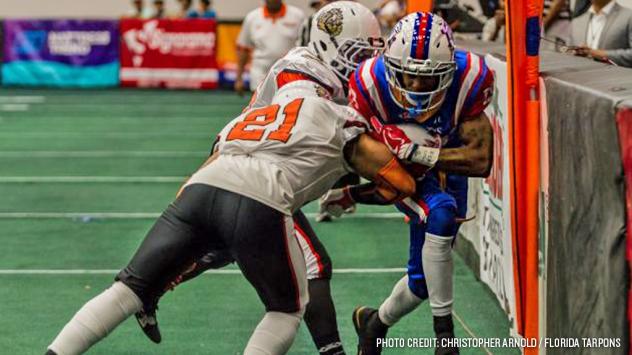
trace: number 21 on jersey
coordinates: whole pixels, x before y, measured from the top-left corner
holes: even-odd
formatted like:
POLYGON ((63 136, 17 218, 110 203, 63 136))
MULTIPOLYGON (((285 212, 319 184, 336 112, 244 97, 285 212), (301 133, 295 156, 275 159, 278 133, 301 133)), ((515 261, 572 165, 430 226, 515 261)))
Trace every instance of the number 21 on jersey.
POLYGON ((227 136, 227 141, 236 140, 261 141, 263 139, 278 141, 286 143, 291 136, 293 127, 294 127, 304 99, 300 98, 292 101, 283 107, 282 114, 278 115, 281 110, 281 106, 277 104, 255 109, 248 112, 243 120, 235 124, 227 136), (266 127, 277 121, 282 118, 282 121, 276 130, 270 131, 270 127, 266 127), (266 135, 269 130, 270 132, 266 135))

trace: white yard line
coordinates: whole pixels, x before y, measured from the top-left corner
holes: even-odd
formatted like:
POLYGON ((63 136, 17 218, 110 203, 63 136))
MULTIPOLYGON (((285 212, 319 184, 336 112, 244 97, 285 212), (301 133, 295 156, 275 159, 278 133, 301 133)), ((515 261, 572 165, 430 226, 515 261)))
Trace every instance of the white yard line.
MULTIPOLYGON (((159 217, 161 213, 155 212, 0 212, 0 219, 154 219, 159 217)), ((365 218, 378 219, 403 219, 403 214, 396 212, 374 213, 368 212, 366 213, 357 213, 346 215, 342 219, 361 219, 365 218)), ((304 213, 309 218, 315 218, 318 213, 304 213)))
MULTIPOLYGON (((12 116, 11 118, 23 120, 30 119, 54 120, 63 119, 65 120, 70 119, 77 119, 85 121, 90 119, 103 121, 106 120, 131 120, 129 121, 145 119, 156 121, 157 119, 172 120, 200 120, 211 121, 218 118, 211 115, 203 116, 199 115, 193 116, 182 115, 181 113, 175 114, 165 114, 163 110, 161 113, 145 113, 144 115, 130 116, 122 116, 109 114, 107 115, 97 115, 93 113, 83 113, 79 112, 71 114, 61 115, 55 114, 55 115, 39 113, 35 114, 29 111, 28 115, 20 115, 12 116)), ((231 118, 229 114, 224 118, 231 118)), ((17 105, 15 104, 6 104, 9 105, 17 105)))
POLYGON ((173 158, 194 157, 199 158, 208 154, 207 152, 197 151, 0 151, 0 158, 104 158, 127 157, 163 158, 173 158))
POLYGON ((23 112, 28 111, 30 106, 28 104, 14 103, 8 103, 6 104, 0 104, 0 111, 5 112, 23 112))
POLYGON ((89 132, 67 131, 63 131, 59 132, 0 132, 0 138, 15 138, 30 139, 53 138, 97 138, 101 139, 106 138, 128 138, 132 139, 145 138, 162 138, 166 137, 199 138, 214 138, 212 133, 190 132, 89 132))
POLYGON ((176 182, 181 183, 186 179, 184 176, 0 176, 0 183, 172 183, 176 182))
MULTIPOLYGON (((0 275, 80 275, 89 274, 108 275, 117 273, 121 270, 113 269, 0 269, 0 275)), ((406 268, 344 268, 342 269, 334 269, 332 273, 339 274, 368 274, 391 273, 406 273, 406 268)), ((207 270, 203 273, 207 274, 241 274, 240 270, 234 269, 207 270)))
MULTIPOLYGON (((479 338, 465 323, 462 318, 458 315, 456 311, 453 310, 453 314, 455 319, 460 323, 468 335, 473 338, 479 338)), ((481 350, 484 350, 487 355, 493 355, 493 354, 487 347, 483 346, 481 350)))
POLYGON ((44 96, 0 96, 0 104, 40 104, 45 102, 46 100, 44 96))

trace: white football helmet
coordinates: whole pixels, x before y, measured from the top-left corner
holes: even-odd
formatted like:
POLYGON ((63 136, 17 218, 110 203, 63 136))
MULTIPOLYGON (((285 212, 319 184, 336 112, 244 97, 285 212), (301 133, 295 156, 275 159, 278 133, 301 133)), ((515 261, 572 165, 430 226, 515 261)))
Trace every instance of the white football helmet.
POLYGON ((454 58, 454 42, 452 32, 447 22, 437 15, 425 12, 416 12, 408 15, 399 21, 393 29, 387 41, 384 57, 389 82, 392 88, 399 91, 407 102, 407 108, 412 116, 417 117, 440 107, 452 82, 456 66, 454 58), (403 78, 404 73, 414 76, 432 79, 433 87, 420 92, 407 90, 403 78))
POLYGON ((364 6, 358 3, 350 1, 336 1, 320 9, 313 17, 308 47, 315 51, 319 56, 342 80, 345 85, 351 74, 361 62, 380 53, 384 46, 384 41, 381 37, 381 29, 378 21, 372 12, 364 6))

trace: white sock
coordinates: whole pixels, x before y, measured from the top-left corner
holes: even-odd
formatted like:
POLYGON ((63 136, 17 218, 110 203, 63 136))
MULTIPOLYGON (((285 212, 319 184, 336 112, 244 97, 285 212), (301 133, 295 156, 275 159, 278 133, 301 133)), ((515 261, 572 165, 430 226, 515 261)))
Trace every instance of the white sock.
POLYGON ((453 301, 453 286, 452 282, 453 272, 452 243, 452 237, 440 236, 426 233, 425 240, 422 252, 422 258, 423 268, 429 294, 429 301, 433 316, 443 316, 451 314, 453 301))
POLYGON ((423 300, 417 296, 409 289, 408 282, 408 276, 406 275, 397 282, 393 289, 391 294, 382 304, 379 309, 378 314, 381 321, 386 325, 391 326, 398 322, 401 318, 415 309, 421 304, 423 300))
POLYGON ((293 342, 302 318, 302 312, 293 313, 271 312, 267 312, 254 331, 244 351, 243 355, 269 355, 286 354, 293 342))
POLYGON ((85 304, 66 325, 48 348, 59 355, 71 355, 80 354, 86 351, 94 344, 105 337, 117 326, 127 318, 141 309, 142 303, 133 291, 121 282, 115 282, 112 286, 85 304))

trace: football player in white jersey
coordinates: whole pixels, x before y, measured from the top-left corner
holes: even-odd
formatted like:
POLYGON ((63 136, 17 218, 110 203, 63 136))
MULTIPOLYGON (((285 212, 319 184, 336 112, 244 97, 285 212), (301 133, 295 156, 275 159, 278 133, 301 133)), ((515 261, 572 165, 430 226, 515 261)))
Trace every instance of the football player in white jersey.
MULTIPOLYGON (((284 86, 299 80, 305 80, 317 83, 337 102, 345 102, 349 75, 356 69, 357 64, 379 52, 384 46, 378 21, 369 9, 359 3, 347 1, 338 1, 324 7, 315 14, 308 47, 297 47, 275 63, 266 76, 256 89, 246 110, 270 105, 273 97, 284 86)), ((338 331, 335 308, 331 298, 330 283, 332 272, 332 264, 327 251, 317 237, 304 214, 299 210, 294 215, 295 234, 303 250, 307 267, 307 276, 309 283, 310 302, 305 313, 305 320, 315 345, 321 355, 340 355, 344 352, 338 331)), ((214 250, 196 261, 191 270, 175 279, 175 284, 193 278, 208 268, 220 268, 233 260, 225 251, 214 250)), ((144 305, 143 310, 136 315, 142 329, 153 342, 160 342, 161 338, 155 311, 158 300, 161 295, 157 293, 155 301, 144 305)))
POLYGON ((256 290, 266 309, 265 315, 254 331, 244 351, 244 355, 267 354, 285 354, 291 346, 308 302, 306 265, 298 240, 294 237, 292 215, 305 204, 321 196, 344 174, 354 171, 377 184, 379 198, 393 202, 411 195, 415 190, 415 182, 385 145, 367 135, 368 124, 356 110, 333 103, 326 89, 311 81, 301 80, 286 85, 275 95, 271 105, 248 110, 232 121, 222 130, 214 153, 190 179, 174 202, 167 208, 153 226, 128 265, 117 276, 113 285, 84 305, 63 329, 48 348, 47 354, 68 355, 81 354, 112 331, 127 318, 140 310, 144 302, 150 300, 193 262, 210 250, 224 248, 228 250, 246 278, 256 290))

